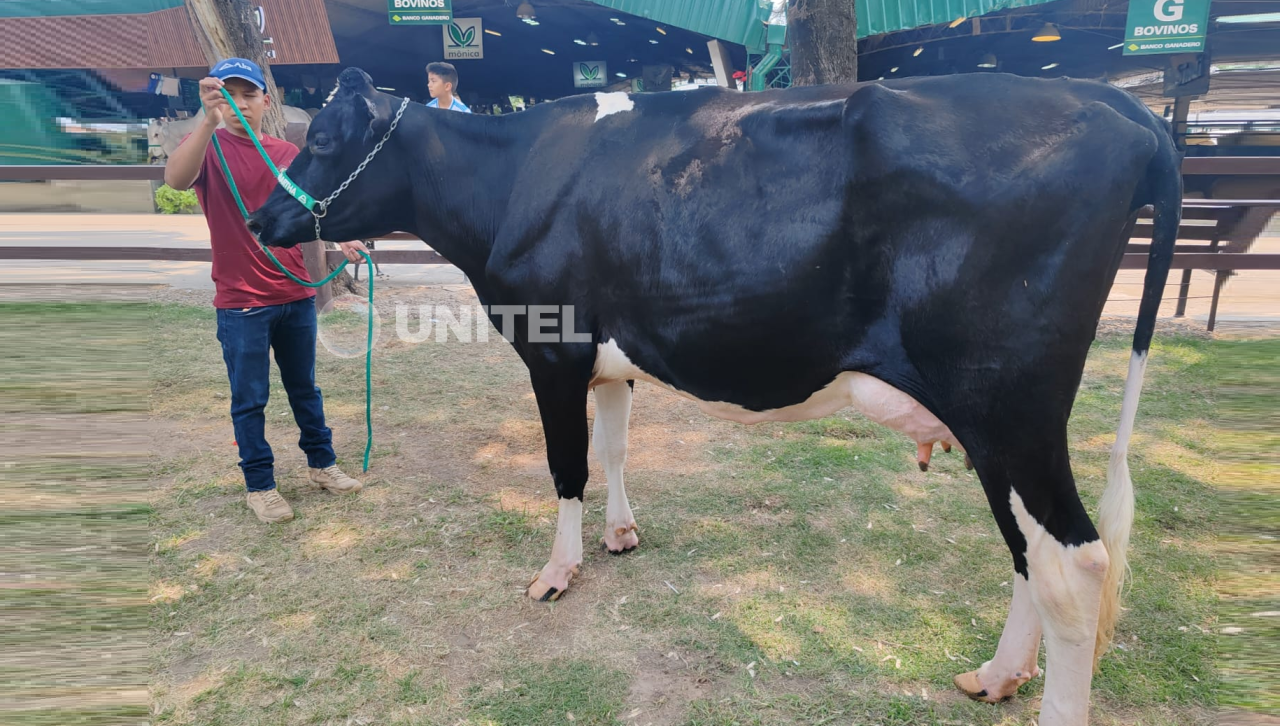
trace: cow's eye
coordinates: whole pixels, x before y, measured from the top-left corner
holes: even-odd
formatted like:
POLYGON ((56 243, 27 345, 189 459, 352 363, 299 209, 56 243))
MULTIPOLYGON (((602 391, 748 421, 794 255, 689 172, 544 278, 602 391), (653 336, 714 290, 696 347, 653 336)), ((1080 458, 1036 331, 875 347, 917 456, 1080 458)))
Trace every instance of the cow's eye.
POLYGON ((317 134, 314 138, 312 142, 313 151, 318 152, 323 152, 331 149, 332 143, 330 137, 325 134, 317 134))

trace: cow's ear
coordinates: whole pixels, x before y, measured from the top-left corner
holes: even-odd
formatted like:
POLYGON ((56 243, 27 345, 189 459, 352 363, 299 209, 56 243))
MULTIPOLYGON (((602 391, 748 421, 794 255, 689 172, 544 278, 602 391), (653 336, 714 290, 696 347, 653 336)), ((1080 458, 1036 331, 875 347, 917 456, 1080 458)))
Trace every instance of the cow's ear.
POLYGON ((385 99, 375 100, 362 96, 357 96, 358 102, 363 105, 368 121, 367 136, 380 138, 389 129, 391 122, 390 104, 385 99))
POLYGON ((360 94, 369 92, 373 90, 372 80, 370 76, 359 68, 350 67, 346 69, 339 75, 338 82, 339 89, 355 94, 360 94))

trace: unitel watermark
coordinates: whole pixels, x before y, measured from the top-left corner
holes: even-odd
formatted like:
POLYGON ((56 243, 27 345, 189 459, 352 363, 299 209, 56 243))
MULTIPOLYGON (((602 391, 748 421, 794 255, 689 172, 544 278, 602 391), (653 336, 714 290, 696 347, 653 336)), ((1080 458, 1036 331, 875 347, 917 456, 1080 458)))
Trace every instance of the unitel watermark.
MULTIPOLYGON (((575 331, 574 305, 495 305, 419 304, 397 303, 395 307, 395 338, 404 344, 461 342, 465 343, 488 343, 496 331, 495 339, 515 340, 522 332, 524 340, 535 343, 591 343, 591 333, 575 331)), ((381 341, 383 322, 381 313, 375 308, 371 311, 366 300, 352 295, 345 295, 333 299, 320 313, 318 337, 323 347, 335 356, 346 358, 364 355, 369 348, 367 330, 369 316, 372 312, 374 329, 373 348, 381 341)))

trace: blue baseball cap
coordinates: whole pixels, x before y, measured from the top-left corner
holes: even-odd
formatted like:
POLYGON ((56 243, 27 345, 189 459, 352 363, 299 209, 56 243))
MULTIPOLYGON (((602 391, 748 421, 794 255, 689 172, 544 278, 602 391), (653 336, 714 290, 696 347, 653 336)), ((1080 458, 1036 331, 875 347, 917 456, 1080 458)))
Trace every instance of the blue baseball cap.
POLYGON ((248 81, 265 91, 266 87, 265 79, 261 69, 255 62, 241 58, 229 58, 214 65, 210 72, 210 76, 224 81, 229 78, 240 78, 248 81))

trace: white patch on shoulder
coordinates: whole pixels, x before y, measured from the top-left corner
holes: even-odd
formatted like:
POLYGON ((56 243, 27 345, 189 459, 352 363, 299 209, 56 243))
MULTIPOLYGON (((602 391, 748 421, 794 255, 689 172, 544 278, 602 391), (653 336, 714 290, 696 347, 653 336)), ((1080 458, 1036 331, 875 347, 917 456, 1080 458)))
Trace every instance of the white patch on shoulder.
POLYGON ((614 114, 633 110, 635 106, 634 100, 626 92, 616 92, 610 93, 598 92, 594 94, 598 105, 598 110, 595 121, 599 121, 606 117, 614 114))

